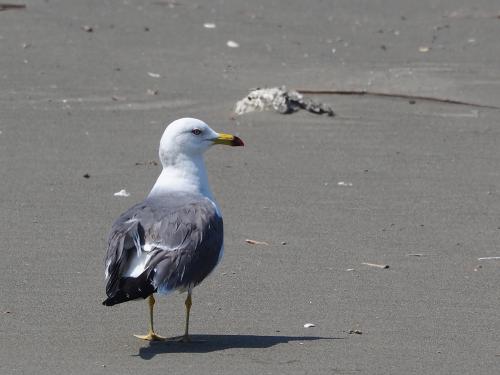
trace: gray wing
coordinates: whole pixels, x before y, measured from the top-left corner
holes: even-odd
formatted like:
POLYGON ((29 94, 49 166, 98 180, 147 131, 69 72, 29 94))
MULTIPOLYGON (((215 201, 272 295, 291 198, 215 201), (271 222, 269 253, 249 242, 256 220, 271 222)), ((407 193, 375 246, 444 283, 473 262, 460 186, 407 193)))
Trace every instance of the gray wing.
POLYGON ((171 290, 192 288, 198 284, 214 269, 218 262, 223 243, 223 222, 212 201, 205 197, 197 195, 173 194, 167 199, 148 199, 123 213, 113 225, 109 238, 106 259, 106 293, 108 297, 102 304, 112 305, 141 297, 145 298, 159 289, 164 293, 171 290))

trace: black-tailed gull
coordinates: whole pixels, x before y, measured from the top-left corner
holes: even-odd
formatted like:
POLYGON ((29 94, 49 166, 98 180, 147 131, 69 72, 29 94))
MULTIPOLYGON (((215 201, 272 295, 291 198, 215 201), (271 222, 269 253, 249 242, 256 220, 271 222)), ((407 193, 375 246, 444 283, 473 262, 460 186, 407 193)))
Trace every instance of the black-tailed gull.
POLYGON ((212 195, 209 185, 203 157, 203 153, 216 143, 233 146, 243 146, 242 139, 232 135, 217 133, 202 121, 190 118, 183 118, 173 122, 166 128, 160 141, 159 154, 163 169, 147 198, 129 209, 114 222, 109 237, 106 259, 106 293, 108 297, 102 304, 109 306, 140 298, 148 299, 150 318, 149 333, 135 336, 145 340, 165 340, 154 332, 153 321, 154 293, 167 294, 175 290, 187 292, 185 334, 174 339, 188 342, 189 315, 192 302, 192 291, 217 265, 223 255, 223 223, 220 210, 212 195))

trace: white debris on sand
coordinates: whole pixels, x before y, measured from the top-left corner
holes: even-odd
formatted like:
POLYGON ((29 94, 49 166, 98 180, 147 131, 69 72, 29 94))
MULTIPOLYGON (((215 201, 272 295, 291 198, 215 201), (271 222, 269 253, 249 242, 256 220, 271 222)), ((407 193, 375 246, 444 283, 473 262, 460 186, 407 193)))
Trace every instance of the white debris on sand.
POLYGON ((226 44, 227 44, 228 47, 233 48, 238 48, 239 46, 240 45, 236 42, 231 40, 228 40, 226 44))
POLYGON ((500 260, 500 256, 491 256, 487 257, 481 257, 477 259, 479 260, 500 260))
POLYGON ((216 24, 212 23, 204 23, 204 25, 203 26, 208 29, 212 29, 216 28, 216 24))
POLYGON ((378 264, 366 262, 363 262, 360 264, 368 266, 382 269, 386 269, 390 268, 390 266, 386 264, 378 264))
POLYGON ((354 185, 350 182, 341 181, 336 184, 339 186, 352 186, 354 185))
POLYGON ((119 191, 115 193, 114 192, 114 196, 125 197, 131 196, 129 195, 131 194, 124 189, 123 189, 119 191))
POLYGON ((315 114, 326 114, 329 116, 334 116, 333 110, 328 106, 322 103, 318 103, 310 99, 305 97, 297 91, 288 91, 285 86, 260 89, 260 88, 251 90, 247 96, 236 103, 234 112, 238 115, 256 111, 273 110, 282 114, 288 114, 296 112, 303 109, 315 114))
POLYGON ((304 326, 304 328, 310 328, 315 327, 315 324, 311 323, 305 323, 304 326))

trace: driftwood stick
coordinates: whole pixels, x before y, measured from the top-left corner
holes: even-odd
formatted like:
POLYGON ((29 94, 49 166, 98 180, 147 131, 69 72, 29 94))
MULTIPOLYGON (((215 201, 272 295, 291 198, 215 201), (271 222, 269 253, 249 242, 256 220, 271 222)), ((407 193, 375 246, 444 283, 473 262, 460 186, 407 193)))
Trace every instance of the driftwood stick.
POLYGON ((0 11, 3 11, 13 9, 25 9, 27 5, 23 4, 3 3, 0 3, 0 11))
POLYGON ((448 104, 469 106, 477 108, 500 109, 500 107, 491 105, 486 105, 450 99, 432 97, 428 96, 412 95, 407 94, 389 93, 372 91, 362 90, 320 90, 298 89, 296 91, 302 94, 317 95, 338 95, 367 96, 371 96, 395 98, 413 100, 418 100, 448 104))

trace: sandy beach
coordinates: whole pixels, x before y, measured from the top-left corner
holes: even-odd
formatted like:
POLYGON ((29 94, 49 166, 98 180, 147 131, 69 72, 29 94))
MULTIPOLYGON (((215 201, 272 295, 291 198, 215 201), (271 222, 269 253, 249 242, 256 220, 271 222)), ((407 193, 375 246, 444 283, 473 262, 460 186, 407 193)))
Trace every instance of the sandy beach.
MULTIPOLYGON (((420 374, 498 374, 500 366, 499 269, 500 257, 500 5, 496 0, 259 1, 83 1, 41 0, 17 2, 27 8, 0 8, 0 281, 0 374, 191 374, 420 374), (166 124, 186 116, 202 119, 216 130, 236 134, 245 141, 244 149, 214 148, 207 153, 208 176, 225 220, 225 256, 216 271, 194 290, 190 332, 203 343, 148 343, 131 336, 147 329, 147 305, 141 301, 104 308, 104 258, 110 225, 120 213, 146 196, 159 173, 158 142, 166 124), (320 93, 307 96, 334 108, 334 117, 300 111, 287 115, 267 111, 234 116, 234 104, 254 88, 279 86, 320 93), (328 94, 327 91, 353 91, 351 95, 328 94), (124 188, 129 196, 113 195, 124 188)), ((181 335, 184 322, 183 294, 158 299, 155 322, 159 335, 181 335)))

